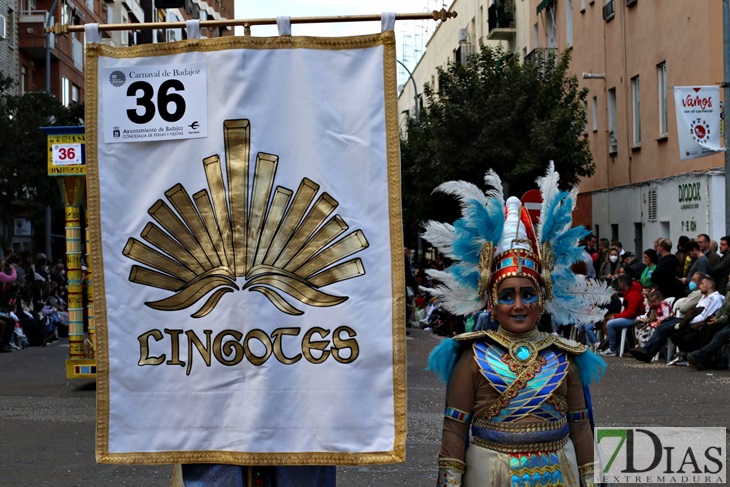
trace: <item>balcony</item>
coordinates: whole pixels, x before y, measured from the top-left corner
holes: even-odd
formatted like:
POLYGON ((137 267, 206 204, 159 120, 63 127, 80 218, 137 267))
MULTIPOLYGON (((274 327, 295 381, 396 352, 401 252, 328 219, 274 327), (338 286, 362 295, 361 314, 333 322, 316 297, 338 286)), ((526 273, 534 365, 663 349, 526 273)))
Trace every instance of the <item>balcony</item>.
POLYGON ((488 9, 488 32, 487 39, 492 40, 512 40, 516 33, 515 14, 515 7, 514 0, 495 0, 488 9))
POLYGON ((552 60, 553 62, 557 59, 558 53, 558 48, 535 48, 529 53, 525 56, 524 63, 533 62, 539 62, 546 63, 552 60))
MULTIPOLYGON (((45 26, 48 12, 44 10, 27 10, 19 12, 18 21, 18 40, 20 50, 35 59, 41 59, 45 58, 45 26)), ((54 36, 50 35, 50 48, 54 48, 54 36)))

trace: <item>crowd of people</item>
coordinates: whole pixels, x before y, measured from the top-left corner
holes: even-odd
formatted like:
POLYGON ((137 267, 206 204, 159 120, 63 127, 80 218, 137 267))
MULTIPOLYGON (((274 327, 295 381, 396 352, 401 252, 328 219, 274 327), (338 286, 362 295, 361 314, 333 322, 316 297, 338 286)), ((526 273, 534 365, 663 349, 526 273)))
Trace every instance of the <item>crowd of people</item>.
POLYGON ((53 341, 68 336, 67 281, 65 266, 60 259, 55 262, 49 260, 45 254, 39 252, 34 258, 28 253, 17 254, 11 249, 6 249, 0 263, 0 352, 5 353, 23 349, 33 346, 44 346, 53 341))
MULTIPOLYGON (((625 354, 647 363, 663 352, 674 357, 672 365, 689 365, 701 370, 707 368, 728 368, 730 356, 730 300, 726 299, 730 269, 730 236, 723 236, 717 243, 706 234, 698 234, 694 240, 684 235, 679 238, 676 249, 669 238, 659 238, 640 257, 625 249, 619 240, 597 239, 592 233, 581 243, 585 248, 583 261, 574 266, 573 271, 605 282, 616 291, 602 322, 577 327, 577 339, 605 356, 617 356, 620 352, 620 341, 624 328, 629 344, 625 354)), ((471 331, 496 329, 498 325, 492 318, 491 310, 485 309, 466 317, 456 317, 442 309, 437 298, 429 296, 424 290, 437 284, 428 280, 425 270, 431 268, 442 269, 449 266, 448 260, 407 260, 408 285, 413 290, 408 324, 430 329, 444 337, 471 331)), ((540 324, 544 329, 569 335, 571 327, 559 328, 548 322, 540 324)))

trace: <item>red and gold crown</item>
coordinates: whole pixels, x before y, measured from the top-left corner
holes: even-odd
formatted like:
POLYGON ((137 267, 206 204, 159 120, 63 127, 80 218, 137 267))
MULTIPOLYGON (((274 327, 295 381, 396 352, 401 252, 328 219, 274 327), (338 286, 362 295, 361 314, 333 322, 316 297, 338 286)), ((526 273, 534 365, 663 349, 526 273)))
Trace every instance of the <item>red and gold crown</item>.
POLYGON ((509 277, 523 277, 529 279, 539 291, 541 306, 543 301, 544 289, 540 251, 530 217, 520 200, 514 197, 509 197, 505 205, 505 221, 500 244, 495 248, 491 242, 486 244, 482 250, 479 263, 480 275, 479 293, 483 296, 488 290, 490 303, 494 307, 496 303, 497 290, 501 281, 509 277))

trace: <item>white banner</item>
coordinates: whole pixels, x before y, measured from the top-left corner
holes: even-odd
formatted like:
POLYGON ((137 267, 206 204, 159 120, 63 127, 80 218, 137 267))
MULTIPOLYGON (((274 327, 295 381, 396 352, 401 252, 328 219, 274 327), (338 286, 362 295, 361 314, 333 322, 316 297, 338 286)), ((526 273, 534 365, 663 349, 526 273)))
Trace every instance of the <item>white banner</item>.
POLYGON ((725 150, 721 145, 721 115, 720 88, 716 86, 684 87, 675 85, 674 90, 679 147, 681 160, 689 160, 714 154, 725 150))
POLYGON ((87 114, 89 206, 93 254, 95 313, 98 331, 98 460, 113 463, 353 464, 403 462, 405 443, 405 377, 404 296, 394 35, 392 31, 370 36, 325 39, 236 37, 119 49, 90 45, 87 114))

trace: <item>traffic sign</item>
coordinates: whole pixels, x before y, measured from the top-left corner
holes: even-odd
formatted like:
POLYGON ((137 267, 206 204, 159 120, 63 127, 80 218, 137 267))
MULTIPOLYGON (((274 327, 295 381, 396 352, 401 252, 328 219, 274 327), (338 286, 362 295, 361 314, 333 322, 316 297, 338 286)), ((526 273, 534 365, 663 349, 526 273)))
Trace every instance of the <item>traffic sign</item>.
POLYGON ((537 189, 532 189, 523 194, 521 198, 522 204, 526 209, 533 223, 537 223, 539 219, 541 211, 542 200, 541 192, 537 189))

